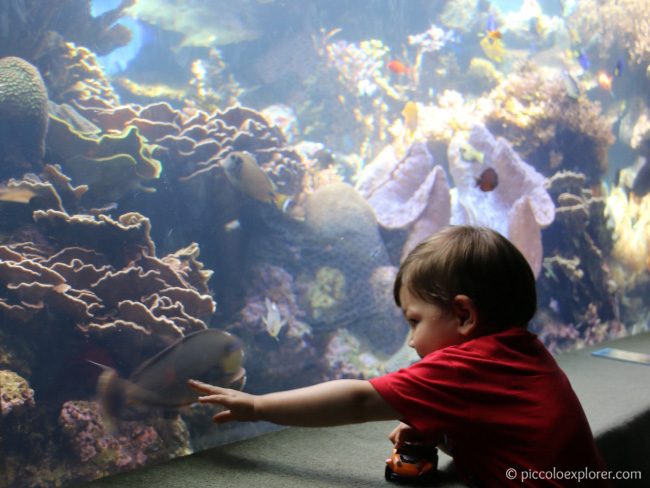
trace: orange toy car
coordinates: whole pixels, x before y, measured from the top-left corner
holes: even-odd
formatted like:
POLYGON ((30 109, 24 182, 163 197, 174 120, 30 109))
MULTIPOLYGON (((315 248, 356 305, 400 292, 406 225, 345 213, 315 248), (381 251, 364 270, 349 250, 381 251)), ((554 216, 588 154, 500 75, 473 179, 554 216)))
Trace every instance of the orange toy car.
POLYGON ((438 461, 438 455, 436 446, 428 444, 405 444, 398 449, 393 448, 390 458, 386 459, 385 476, 386 481, 394 481, 415 484, 423 484, 431 482, 435 479, 438 461))

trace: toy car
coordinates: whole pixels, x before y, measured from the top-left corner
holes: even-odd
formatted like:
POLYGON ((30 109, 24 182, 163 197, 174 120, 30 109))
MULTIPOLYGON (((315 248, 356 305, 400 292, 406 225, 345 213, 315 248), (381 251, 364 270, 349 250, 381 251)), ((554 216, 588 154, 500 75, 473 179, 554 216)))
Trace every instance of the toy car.
POLYGON ((432 482, 435 478, 437 470, 438 458, 437 448, 430 444, 405 444, 398 449, 393 448, 390 458, 386 459, 385 476, 385 480, 414 484, 423 484, 432 482))

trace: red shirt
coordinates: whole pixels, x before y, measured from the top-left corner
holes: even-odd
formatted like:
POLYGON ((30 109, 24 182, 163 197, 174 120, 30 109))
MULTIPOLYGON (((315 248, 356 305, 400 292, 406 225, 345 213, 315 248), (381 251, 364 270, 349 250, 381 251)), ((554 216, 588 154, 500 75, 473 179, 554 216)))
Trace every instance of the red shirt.
POLYGON ((537 337, 521 327, 508 330, 435 351, 410 367, 370 380, 373 386, 390 405, 403 415, 403 421, 434 441, 444 441, 458 469, 470 484, 482 486, 522 486, 522 477, 527 477, 524 486, 600 486, 594 481, 567 480, 564 471, 604 470, 586 416, 566 376, 537 337), (516 470, 515 480, 509 480, 505 472, 511 468, 516 470), (539 480, 531 477, 555 478, 539 480), (555 474, 545 473, 555 468, 555 474))

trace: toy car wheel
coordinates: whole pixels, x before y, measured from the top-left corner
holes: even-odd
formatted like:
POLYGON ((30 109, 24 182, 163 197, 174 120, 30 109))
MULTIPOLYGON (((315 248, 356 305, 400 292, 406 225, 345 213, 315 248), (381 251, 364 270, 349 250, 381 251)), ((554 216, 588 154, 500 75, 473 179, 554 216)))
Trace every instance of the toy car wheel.
POLYGON ((386 466, 385 469, 385 480, 387 481, 391 481, 393 480, 393 476, 394 474, 392 470, 389 466, 386 466))

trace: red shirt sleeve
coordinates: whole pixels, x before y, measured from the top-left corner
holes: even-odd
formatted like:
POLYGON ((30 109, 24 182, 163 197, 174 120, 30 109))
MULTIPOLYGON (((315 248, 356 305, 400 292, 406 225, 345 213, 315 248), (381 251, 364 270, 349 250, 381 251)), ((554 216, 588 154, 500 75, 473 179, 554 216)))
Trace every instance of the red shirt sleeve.
POLYGON ((403 416, 402 420, 423 434, 434 439, 442 433, 450 433, 467 422, 467 406, 458 370, 459 365, 442 350, 433 353, 409 367, 370 380, 371 384, 386 401, 403 416))

